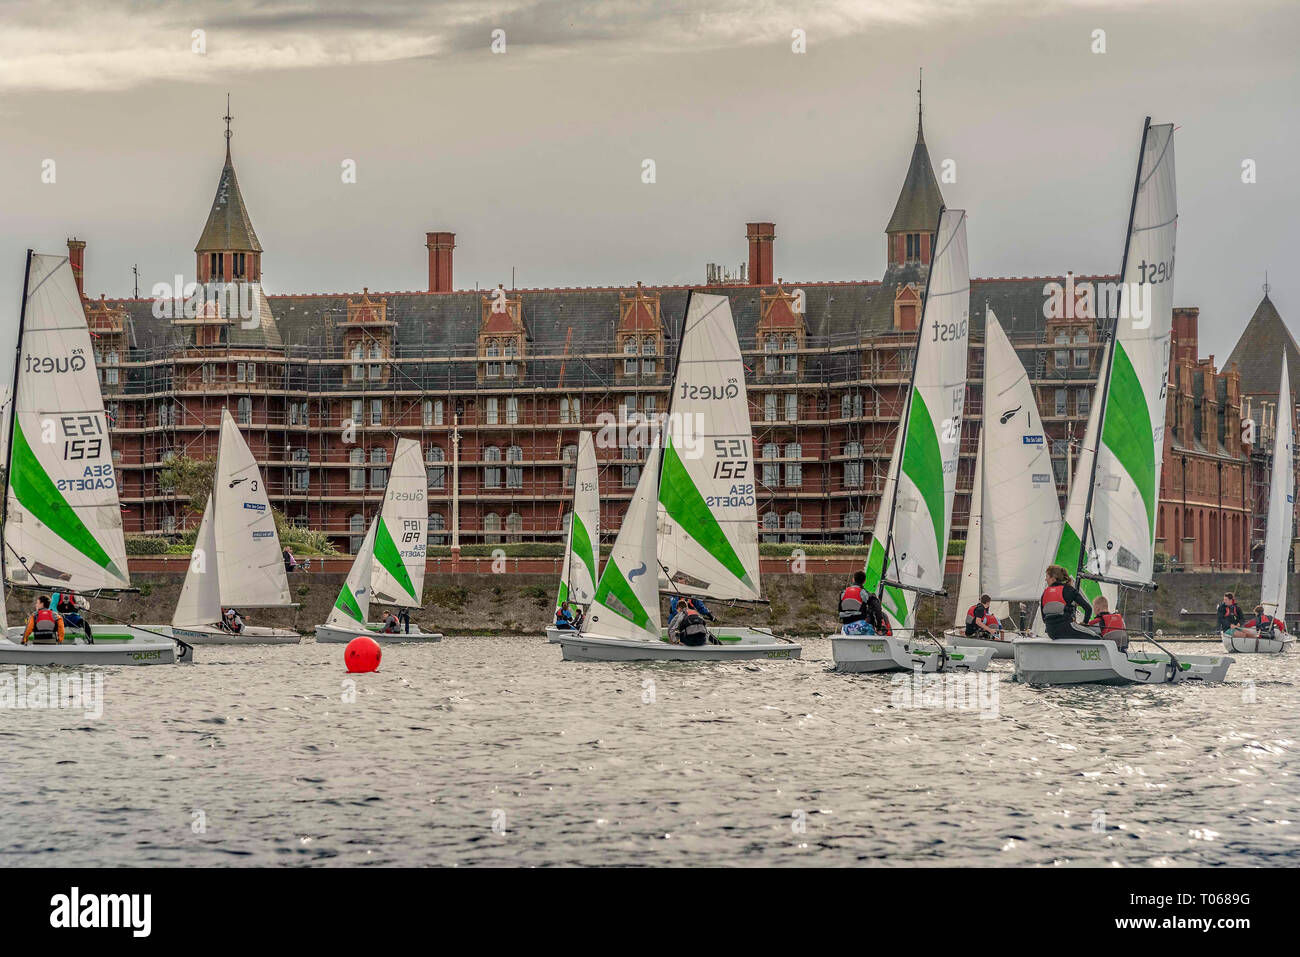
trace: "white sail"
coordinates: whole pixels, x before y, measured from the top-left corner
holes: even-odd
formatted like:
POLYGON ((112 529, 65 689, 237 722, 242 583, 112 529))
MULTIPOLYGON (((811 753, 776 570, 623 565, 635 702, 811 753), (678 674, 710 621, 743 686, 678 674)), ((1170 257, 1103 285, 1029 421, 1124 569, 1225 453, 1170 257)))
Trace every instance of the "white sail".
POLYGON ((1083 544, 1100 575, 1131 583, 1150 583, 1154 569, 1154 548, 1162 456, 1171 337, 1175 240, 1177 211, 1172 124, 1148 127, 1144 137, 1121 288, 1102 419, 1101 440, 1098 447, 1088 539, 1083 544))
POLYGON ((374 538, 380 516, 376 516, 372 521, 363 540, 350 570, 327 620, 327 625, 365 630, 370 607, 374 538))
POLYGON ((1290 390, 1287 357, 1283 351, 1273 450, 1273 461, 1260 603, 1267 613, 1285 621, 1288 577, 1288 564, 1292 545, 1294 524, 1293 518, 1295 481, 1293 451, 1293 424, 1295 415, 1290 390))
POLYGON ((914 623, 916 601, 911 594, 891 585, 882 585, 885 567, 885 545, 888 539, 890 514, 893 510, 902 439, 902 427, 895 433, 895 441, 879 505, 865 569, 866 579, 864 586, 867 591, 880 594, 883 611, 887 617, 893 630, 910 629, 914 623))
POLYGON ((10 582, 77 591, 129 588, 130 584, 119 499, 106 418, 97 377, 94 352, 82 304, 67 257, 31 254, 29 259, 10 446, 8 450, 7 511, 3 547, 5 576, 10 582))
POLYGON ((663 591, 714 598, 752 600, 761 597, 752 434, 743 364, 728 297, 691 293, 670 400, 670 413, 658 494, 661 511, 659 546, 663 591))
POLYGON ((978 442, 966 537, 954 624, 958 627, 964 626, 967 612, 978 600, 981 593, 980 577, 981 535, 983 500, 983 482, 982 475, 985 445, 985 433, 981 431, 978 442))
POLYGON ((173 626, 190 627, 214 623, 220 620, 222 615, 219 575, 216 559, 216 542, 213 515, 213 496, 210 495, 200 524, 187 573, 173 617, 173 626))
POLYGON ((426 474, 418 441, 400 438, 397 445, 383 503, 374 535, 371 586, 371 596, 374 601, 406 608, 419 607, 422 603, 422 589, 426 564, 426 541, 428 518, 426 495, 426 474))
POLYGON ((588 430, 579 433, 574 489, 574 511, 569 515, 565 538, 565 555, 557 607, 567 600, 586 606, 593 600, 599 575, 599 539, 600 533, 598 471, 592 434, 588 430))
POLYGON ((639 481, 602 573, 582 631, 607 637, 659 641, 661 622, 659 592, 655 573, 657 512, 660 465, 660 444, 656 437, 649 452, 639 481))
POLYGON ((1048 445, 1028 375, 992 310, 986 310, 984 408, 981 436, 982 535, 978 563, 981 590, 996 599, 1019 601, 1038 600, 1043 588, 1045 568, 1051 563, 1061 535, 1061 516, 1048 445))
POLYGON ((964 210, 944 210, 940 217, 920 327, 912 386, 904 425, 905 441, 891 464, 891 477, 896 476, 893 509, 887 512, 882 501, 886 537, 880 537, 879 518, 867 565, 867 585, 872 591, 883 592, 882 603, 893 618, 900 602, 884 581, 895 581, 908 588, 935 591, 942 589, 954 496, 966 383, 969 330, 969 274, 964 210))

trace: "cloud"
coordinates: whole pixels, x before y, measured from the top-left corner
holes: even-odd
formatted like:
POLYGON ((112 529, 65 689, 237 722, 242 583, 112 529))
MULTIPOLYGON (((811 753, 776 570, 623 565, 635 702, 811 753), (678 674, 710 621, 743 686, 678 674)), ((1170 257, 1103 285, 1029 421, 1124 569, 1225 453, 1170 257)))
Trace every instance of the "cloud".
MULTIPOLYGON (((69 0, 52 16, 46 0, 17 0, 6 5, 4 30, 0 31, 0 89, 85 91, 127 88, 158 80, 203 81, 231 74, 389 61, 420 57, 459 57, 487 53, 493 29, 505 29, 508 52, 518 55, 598 49, 645 54, 789 42, 792 29, 805 29, 811 50, 820 38, 857 35, 887 23, 925 23, 929 18, 986 15, 998 11, 1042 9, 1034 0, 807 0, 801 4, 768 0, 532 0, 397 0, 358 9, 354 0, 326 0, 316 3, 288 0, 234 0, 205 14, 182 0, 105 0, 93 3, 69 0)), ((1107 0, 1069 0, 1081 6, 1107 0)))

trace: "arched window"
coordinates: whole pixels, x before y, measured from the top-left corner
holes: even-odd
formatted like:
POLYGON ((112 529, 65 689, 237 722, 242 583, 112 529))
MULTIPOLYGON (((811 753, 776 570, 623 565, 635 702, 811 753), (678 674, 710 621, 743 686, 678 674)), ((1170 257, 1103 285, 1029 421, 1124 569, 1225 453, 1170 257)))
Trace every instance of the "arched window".
POLYGON ((494 512, 489 512, 484 516, 483 523, 485 542, 489 544, 495 544, 500 542, 500 535, 501 523, 500 516, 494 512))
POLYGON ((764 461, 762 468, 762 484, 768 487, 777 487, 780 483, 780 466, 775 460, 780 457, 780 446, 776 443, 765 443, 762 452, 762 459, 774 461, 764 461))
POLYGON ((854 510, 855 511, 847 511, 844 515, 843 523, 846 530, 845 539, 846 544, 860 545, 864 543, 864 536, 862 532, 862 512, 854 510))
POLYGON ((844 447, 844 455, 849 458, 844 464, 844 487, 849 488, 860 488, 864 483, 864 474, 863 447, 860 442, 847 442, 844 447))
POLYGON ((349 531, 349 552, 354 555, 360 550, 366 531, 366 524, 363 514, 355 513, 349 517, 348 525, 349 531))
MULTIPOLYGON (((446 482, 446 470, 444 466, 430 464, 426 469, 427 485, 428 489, 444 489, 446 482)), ((426 454, 428 463, 440 463, 445 461, 445 452, 439 445, 430 445, 426 454)))
POLYGON ((441 544, 445 542, 445 537, 442 533, 445 529, 445 520, 443 515, 438 512, 431 512, 428 517, 427 528, 427 542, 430 544, 441 544))
MULTIPOLYGON (((501 469, 497 466, 486 466, 484 470, 484 488, 501 488, 501 469)), ((484 449, 483 456, 484 462, 493 463, 501 461, 501 450, 495 446, 488 446, 484 449)))
POLYGON ((776 532, 779 528, 780 523, 778 515, 775 511, 768 511, 763 514, 761 523, 764 530, 762 537, 762 542, 772 543, 779 542, 780 536, 776 532))
POLYGON ((370 460, 371 464, 387 464, 387 449, 384 447, 373 447, 370 452, 370 460))
POLYGON ((252 402, 250 397, 239 397, 237 405, 237 420, 239 424, 244 425, 251 424, 252 402))
POLYGON ((802 515, 797 511, 791 511, 786 514, 785 519, 786 535, 784 540, 788 543, 796 543, 802 541, 801 531, 802 527, 802 515))
MULTIPOLYGON (((567 465, 562 468, 564 488, 569 489, 574 488, 576 481, 576 468, 571 465, 567 465)), ((562 451, 562 461, 569 463, 576 461, 577 453, 578 449, 576 445, 565 445, 562 451)))
MULTIPOLYGON (((522 468, 518 466, 506 468, 506 487, 517 489, 522 488, 522 468)), ((506 456, 506 462, 520 462, 523 458, 522 448, 516 445, 508 448, 506 456)))
POLYGON ((521 540, 523 527, 523 522, 522 515, 516 512, 512 512, 507 517, 506 522, 507 540, 513 542, 517 542, 521 540))

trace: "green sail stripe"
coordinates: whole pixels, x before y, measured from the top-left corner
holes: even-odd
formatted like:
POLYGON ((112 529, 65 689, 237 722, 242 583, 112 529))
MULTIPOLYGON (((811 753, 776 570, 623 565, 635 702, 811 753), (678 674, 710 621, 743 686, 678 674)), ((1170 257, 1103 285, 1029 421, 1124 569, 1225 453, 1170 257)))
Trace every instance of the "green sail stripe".
POLYGON ((377 523, 374 547, 374 557, 404 590, 408 595, 415 596, 415 590, 399 550, 382 516, 377 523))
POLYGON ((607 563, 596 592, 595 601, 644 630, 650 630, 650 621, 649 614, 636 595, 631 586, 612 558, 607 563), (631 616, 625 615, 614 605, 605 600, 611 595, 630 612, 631 616))
POLYGON ((353 594, 348 584, 345 581, 335 602, 336 608, 351 616, 355 622, 364 622, 365 619, 353 594))
MULTIPOLYGON (((880 591, 880 585, 885 573, 885 544, 873 539, 865 568, 866 580, 863 587, 869 592, 876 593, 880 591)), ((901 625, 905 625, 908 612, 907 598, 904 591, 895 586, 887 585, 883 591, 882 607, 894 617, 901 625)))
POLYGON ((590 535, 584 524, 575 512, 572 517, 571 526, 571 543, 570 547, 573 554, 577 556, 587 568, 594 583, 598 578, 594 557, 594 551, 590 535))
POLYGON ((687 471, 669 438, 663 457, 663 463, 660 475, 659 500, 670 518, 688 535, 699 543, 725 568, 748 587, 754 587, 741 560, 687 471))
POLYGON ((117 567, 98 540, 63 496, 40 463, 28 442, 20 423, 14 423, 10 486, 16 498, 37 520, 95 564, 119 579, 127 578, 117 567))
MULTIPOLYGON (((1065 521, 1062 526, 1062 533, 1056 556, 1055 563, 1065 568, 1070 575, 1074 576, 1079 565, 1082 548, 1079 534, 1065 521)), ((1081 579, 1076 586, 1091 602, 1101 595, 1100 584, 1090 579, 1081 579)))
POLYGON ((1142 385, 1122 343, 1116 343, 1110 387, 1105 413, 1103 441, 1127 472, 1142 496, 1148 516, 1150 537, 1153 542, 1156 521, 1155 448, 1150 412, 1142 385))
POLYGON ((912 481, 921 494, 929 511, 934 528, 936 552, 941 562, 945 560, 946 549, 943 464, 934 423, 920 391, 914 391, 905 450, 903 455, 902 470, 912 481))
POLYGON ((556 609, 560 608, 564 602, 568 600, 569 591, 567 581, 561 578, 556 600, 556 609))

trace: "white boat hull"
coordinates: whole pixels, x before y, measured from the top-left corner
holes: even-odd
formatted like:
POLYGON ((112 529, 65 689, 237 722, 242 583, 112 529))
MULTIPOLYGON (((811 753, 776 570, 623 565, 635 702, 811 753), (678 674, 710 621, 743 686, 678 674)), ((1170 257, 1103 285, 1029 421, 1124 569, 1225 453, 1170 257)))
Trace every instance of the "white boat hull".
POLYGON ((1277 654, 1285 652, 1295 641, 1294 637, 1286 634, 1281 638, 1267 638, 1235 637, 1225 631, 1221 636, 1222 644, 1226 652, 1245 654, 1277 654))
POLYGON ((564 660, 575 661, 727 661, 761 659, 784 660, 801 658, 802 647, 798 643, 759 630, 736 628, 710 629, 723 643, 689 646, 644 640, 610 637, 561 631, 558 636, 564 660))
POLYGON ((22 628, 11 628, 0 643, 0 664, 14 664, 30 666, 82 665, 99 666, 135 666, 192 662, 192 654, 181 649, 173 641, 130 628, 104 626, 102 636, 97 635, 94 644, 86 643, 84 637, 69 635, 62 644, 21 644, 22 628))
POLYGON ((260 626, 245 625, 240 634, 233 634, 214 625, 184 626, 158 626, 155 630, 164 631, 190 644, 197 645, 268 645, 297 644, 301 642, 301 636, 296 631, 260 626))
POLYGON ((948 672, 978 672, 987 670, 995 649, 942 647, 927 639, 903 638, 895 636, 849 635, 837 633, 831 636, 834 670, 850 673, 918 672, 923 673, 948 672))
POLYGON ((982 637, 966 637, 964 628, 953 628, 945 631, 944 636, 948 643, 956 647, 971 648, 985 648, 992 649, 992 658, 1009 660, 1014 657, 1013 646, 1014 641, 1020 637, 1018 633, 1006 632, 1006 637, 999 639, 994 639, 982 637))
POLYGON ((1222 682, 1234 659, 1226 656, 1177 655, 1180 667, 1174 669, 1166 653, 1138 651, 1119 652, 1113 641, 1082 639, 1054 640, 1043 638, 1016 641, 1013 646, 1017 678, 1033 686, 1084 684, 1159 684, 1189 681, 1222 682))
POLYGON ((382 625, 377 623, 368 623, 365 630, 324 624, 316 626, 315 638, 318 643, 346 643, 360 636, 369 637, 382 644, 409 643, 429 643, 442 641, 442 633, 425 633, 413 622, 410 632, 385 633, 381 631, 382 625))

